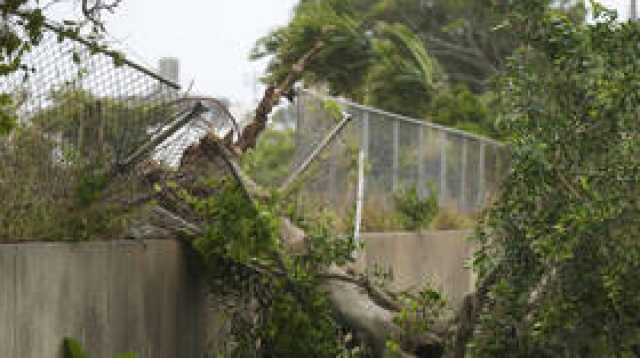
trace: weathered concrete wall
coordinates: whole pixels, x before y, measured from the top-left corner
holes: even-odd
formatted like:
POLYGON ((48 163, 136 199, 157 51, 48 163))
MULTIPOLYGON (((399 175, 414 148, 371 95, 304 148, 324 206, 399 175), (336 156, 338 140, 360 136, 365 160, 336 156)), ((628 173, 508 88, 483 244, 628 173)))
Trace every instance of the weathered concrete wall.
POLYGON ((452 305, 457 305, 465 295, 473 290, 474 278, 471 270, 465 268, 465 263, 473 255, 474 245, 465 239, 470 235, 470 231, 437 231, 421 233, 363 233, 362 238, 365 245, 364 254, 362 258, 370 272, 377 267, 384 271, 389 271, 393 274, 390 288, 394 290, 403 290, 418 288, 428 280, 444 292, 452 305))
MULTIPOLYGON (((206 288, 189 258, 190 253, 176 240, 150 240, 145 242, 123 241, 73 243, 44 243, 0 244, 0 358, 59 358, 64 337, 73 337, 82 342, 91 358, 110 358, 113 353, 134 352, 145 358, 205 358, 206 353, 223 349, 226 326, 223 313, 211 307, 206 288)), ((442 289, 454 305, 473 288, 472 272, 464 267, 465 261, 472 255, 473 245, 464 239, 470 232, 450 231, 450 232, 362 234, 366 249, 362 259, 370 270, 377 266, 393 271, 392 289, 411 289, 429 279, 442 289)))
POLYGON ((151 240, 143 242, 125 241, 75 243, 46 243, 0 244, 0 358, 60 358, 63 337, 73 337, 83 343, 90 358, 111 357, 113 353, 134 352, 145 358, 203 357, 208 339, 206 327, 211 320, 211 313, 207 306, 206 288, 190 267, 188 253, 179 242, 171 240, 151 240))

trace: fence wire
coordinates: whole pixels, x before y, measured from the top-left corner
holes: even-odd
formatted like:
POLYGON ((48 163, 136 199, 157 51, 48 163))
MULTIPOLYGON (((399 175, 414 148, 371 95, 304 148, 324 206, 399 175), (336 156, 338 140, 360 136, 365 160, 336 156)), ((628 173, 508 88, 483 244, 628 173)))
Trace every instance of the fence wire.
POLYGON ((296 120, 295 140, 296 148, 292 167, 296 167, 318 144, 337 122, 335 118, 335 104, 353 116, 352 122, 312 166, 300 185, 298 209, 306 217, 315 217, 322 214, 329 214, 343 220, 340 230, 349 230, 353 223, 359 185, 363 185, 363 196, 361 230, 365 232, 403 230, 397 218, 395 194, 413 188, 421 199, 436 194, 441 209, 471 217, 484 209, 497 191, 500 178, 505 174, 508 167, 508 148, 499 142, 457 130, 359 105, 342 99, 320 96, 308 91, 302 91, 295 105, 286 109, 296 120), (363 165, 363 178, 358 178, 358 166, 363 165), (361 150, 364 158, 363 164, 358 161, 361 150))
MULTIPOLYGON (((59 39, 55 33, 48 32, 43 39, 24 59, 25 70, 0 78, 0 95, 11 98, 11 104, 0 109, 17 118, 17 126, 8 134, 0 138, 0 240, 47 239, 79 239, 84 234, 112 226, 114 218, 105 214, 105 208, 95 209, 93 203, 105 194, 104 172, 128 159, 142 144, 162 133, 171 125, 179 113, 188 112, 194 102, 184 98, 178 86, 147 70, 127 61, 117 66, 112 57, 93 51, 81 43, 68 39, 59 39)), ((218 122, 230 122, 225 113, 212 106, 209 112, 191 121, 156 147, 145 157, 155 159, 154 165, 175 166, 179 161, 183 149, 205 131, 215 129, 218 122)), ((130 173, 130 180, 121 178, 121 183, 111 190, 118 191, 118 202, 132 200, 139 194, 139 173, 130 173)))

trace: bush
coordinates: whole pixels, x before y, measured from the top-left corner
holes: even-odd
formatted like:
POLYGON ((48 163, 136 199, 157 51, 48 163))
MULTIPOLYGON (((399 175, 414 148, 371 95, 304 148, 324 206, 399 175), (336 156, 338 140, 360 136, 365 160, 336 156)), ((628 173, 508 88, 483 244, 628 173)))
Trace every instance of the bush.
POLYGON ((424 198, 420 198, 415 186, 410 188, 394 193, 393 197, 398 217, 404 229, 411 230, 418 230, 428 228, 433 219, 438 212, 438 199, 434 190, 430 190, 430 193, 424 198))
MULTIPOLYGON (((62 89, 51 94, 52 104, 36 113, 26 121, 10 126, 4 123, 0 113, 0 197, 0 240, 77 240, 116 235, 123 232, 126 222, 125 213, 126 209, 120 202, 129 195, 139 195, 141 188, 136 182, 122 177, 108 181, 104 174, 111 168, 112 163, 124 157, 148 137, 148 129, 169 115, 168 108, 142 103, 132 104, 115 99, 97 98, 84 91, 62 89)), ((6 97, 0 96, 0 112, 6 112, 11 105, 6 97)))

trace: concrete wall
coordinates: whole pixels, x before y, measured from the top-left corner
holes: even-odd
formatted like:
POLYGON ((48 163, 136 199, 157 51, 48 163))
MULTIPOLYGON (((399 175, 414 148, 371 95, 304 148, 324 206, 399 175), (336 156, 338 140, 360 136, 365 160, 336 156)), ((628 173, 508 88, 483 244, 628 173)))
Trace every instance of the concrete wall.
POLYGON ((152 240, 143 242, 123 241, 76 243, 46 243, 0 244, 0 358, 60 358, 63 337, 73 337, 82 342, 90 358, 111 357, 113 353, 134 352, 145 358, 203 357, 208 339, 206 325, 210 323, 211 314, 207 307, 206 288, 190 269, 187 251, 176 240, 152 240))
POLYGON ((465 262, 473 255, 474 245, 465 238, 470 235, 470 231, 438 231, 421 233, 362 233, 362 239, 365 245, 364 254, 362 258, 369 272, 377 267, 385 271, 389 271, 394 275, 389 287, 394 290, 405 290, 413 288, 419 288, 426 280, 430 280, 433 284, 444 292, 453 306, 460 303, 465 294, 471 292, 474 287, 474 279, 471 269, 465 269, 465 262))
MULTIPOLYGON (((206 286, 197 275, 188 251, 179 242, 171 240, 151 240, 147 241, 116 241, 73 243, 44 243, 0 244, 0 358, 60 358, 63 337, 73 337, 82 342, 90 358, 110 358, 113 353, 134 352, 145 358, 201 358, 208 352, 223 350, 226 325, 223 313, 213 307, 206 292, 206 286)), ((456 305, 473 286, 472 272, 463 267, 474 247, 464 239, 470 232, 452 232, 362 234, 366 249, 361 261, 371 270, 376 266, 391 270, 393 274, 392 289, 410 289, 430 278, 456 305)))

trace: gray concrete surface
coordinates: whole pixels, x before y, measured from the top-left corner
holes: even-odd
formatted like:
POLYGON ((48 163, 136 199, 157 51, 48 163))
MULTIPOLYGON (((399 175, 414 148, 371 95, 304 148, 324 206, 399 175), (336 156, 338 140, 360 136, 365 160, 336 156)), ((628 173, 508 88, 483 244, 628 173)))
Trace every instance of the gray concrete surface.
POLYGON ((436 231, 420 233, 362 233, 362 239, 365 246, 364 253, 361 258, 360 267, 366 267, 370 273, 377 268, 381 271, 392 273, 392 278, 388 287, 395 291, 407 290, 421 287, 426 281, 430 281, 436 287, 444 292, 451 304, 455 306, 460 303, 464 295, 472 291, 475 285, 473 271, 465 268, 465 263, 473 254, 474 244, 465 239, 472 233, 468 231, 436 231))
MULTIPOLYGON (((206 356, 206 352, 223 351, 226 326, 224 315, 208 297, 206 287, 189 258, 192 253, 175 240, 149 240, 144 242, 132 241, 116 241, 73 243, 42 243, 0 244, 0 358, 60 358, 63 337, 74 337, 84 344, 90 358, 110 358, 113 353, 134 352, 145 358, 200 358, 206 356)), ((393 272, 391 288, 397 290, 410 289, 430 280, 447 295, 452 304, 457 304, 466 292, 473 290, 472 272, 463 267, 473 251, 473 245, 465 240, 468 231, 449 232, 363 234, 365 252, 360 262, 371 270, 377 266, 393 272)))
POLYGON ((63 337, 72 337, 82 342, 90 358, 111 357, 113 353, 135 352, 144 358, 204 357, 209 334, 206 327, 213 321, 207 302, 206 287, 196 275, 188 257, 189 253, 179 242, 171 240, 150 240, 145 242, 127 241, 72 243, 44 243, 0 244, 0 358, 57 358, 61 356, 63 337))

